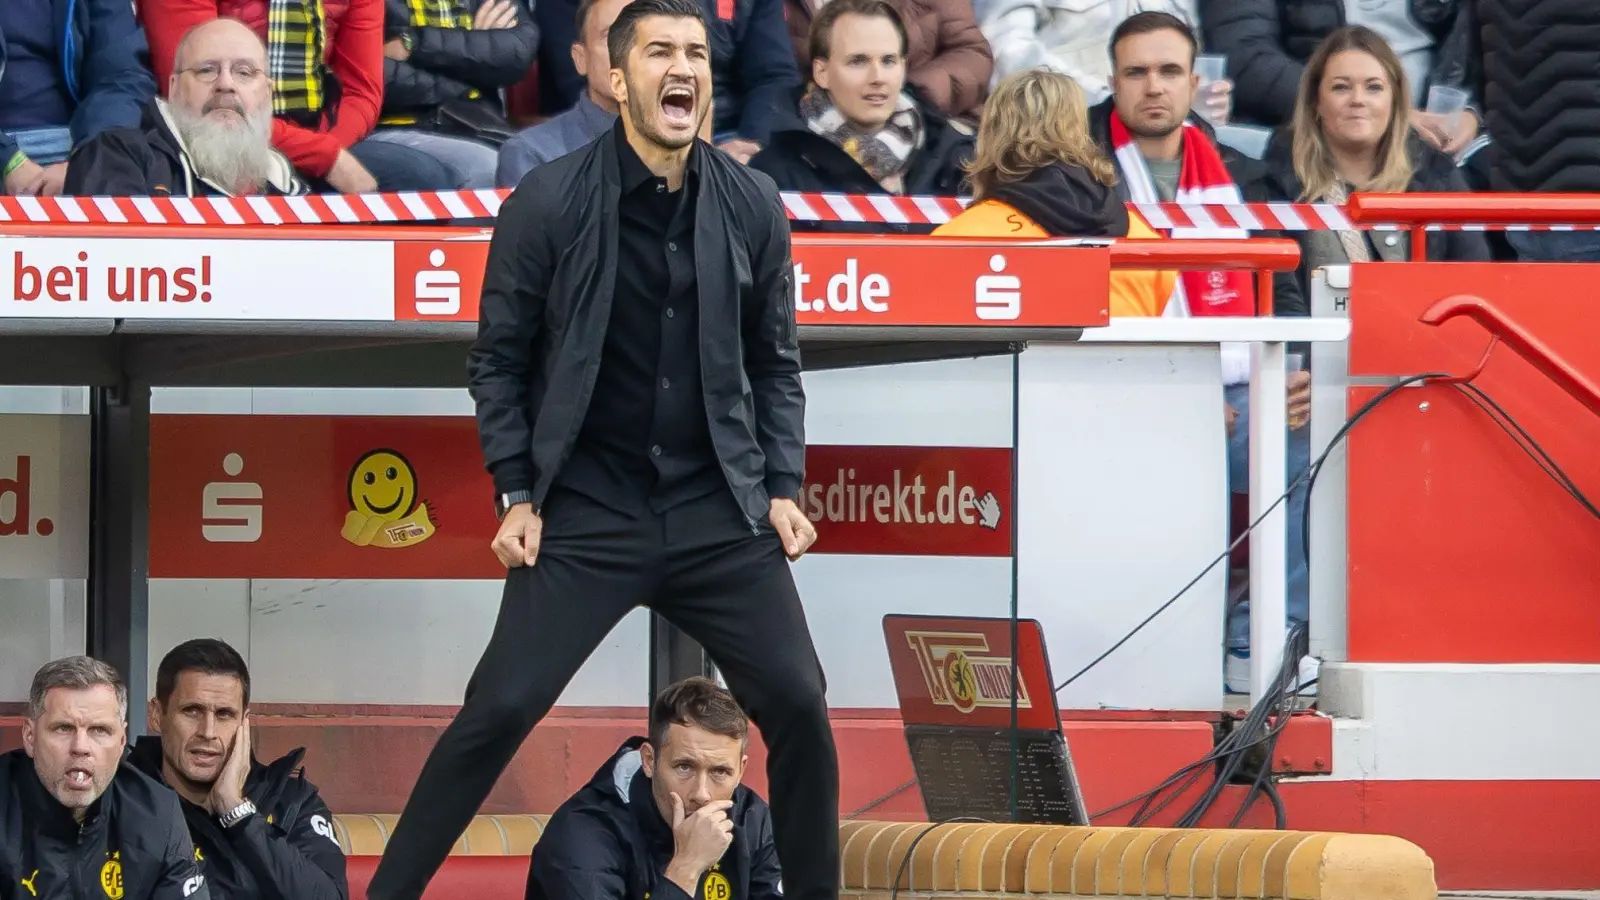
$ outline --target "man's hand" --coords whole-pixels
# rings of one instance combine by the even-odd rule
[[[57,196],[61,194],[64,188],[64,182],[67,172],[67,162],[61,162],[44,167],[41,181],[37,193],[42,196]]]
[[[519,503],[511,506],[507,511],[492,545],[493,551],[502,564],[509,569],[526,566],[533,566],[536,562],[542,534],[542,518],[534,513],[530,503]]]
[[[1231,437],[1234,433],[1238,417],[1238,411],[1229,404],[1225,404],[1225,425],[1227,435]]]
[[[410,55],[410,51],[406,46],[404,41],[399,38],[395,38],[387,41],[384,45],[384,55],[387,59],[404,62],[408,60]]]
[[[746,163],[761,150],[760,145],[752,141],[740,138],[736,138],[719,145],[720,149],[732,156],[741,163]]]
[[[1231,113],[1233,82],[1228,79],[1221,79],[1209,83],[1201,88],[1194,104],[1197,112],[1215,128],[1228,124]]]
[[[239,806],[245,800],[244,787],[250,769],[251,753],[250,721],[246,716],[242,721],[228,755],[208,797],[207,805],[212,815],[219,816]]]
[[[815,541],[817,534],[814,526],[793,500],[782,498],[773,498],[770,505],[769,521],[777,531],[787,556],[792,561],[798,560]]]
[[[6,193],[13,196],[35,195],[39,193],[45,178],[45,169],[30,160],[24,160],[20,165],[4,178],[4,185]]]
[[[700,877],[722,858],[732,841],[733,824],[726,812],[732,805],[732,801],[714,801],[705,805],[691,815],[685,815],[683,801],[677,793],[672,792],[672,828],[674,839],[674,854],[666,869],[665,875],[692,898],[698,894]]]
[[[479,30],[510,29],[517,25],[516,8],[510,0],[491,0],[478,9],[474,17],[472,29]]]
[[[1477,136],[1481,123],[1476,115],[1468,109],[1448,116],[1413,110],[1410,114],[1410,125],[1427,142],[1443,152],[1452,156],[1459,152]]]
[[[364,166],[347,150],[341,149],[325,180],[337,191],[348,194],[370,193],[376,191],[378,186],[376,180]]]
[[[1289,427],[1294,431],[1306,425],[1309,419],[1311,396],[1311,373],[1302,370],[1289,372],[1287,376],[1288,394],[1287,416]]]

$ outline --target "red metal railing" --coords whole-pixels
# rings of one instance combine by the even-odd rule
[[[1472,295],[1457,295],[1440,300],[1426,309],[1418,319],[1425,324],[1436,326],[1460,316],[1471,319],[1523,358],[1593,413],[1600,416],[1600,387],[1580,372],[1557,352],[1507,316],[1488,300]]]
[[[1483,226],[1490,227],[1527,226],[1600,226],[1600,194],[1433,193],[1425,192],[1354,194],[1346,207],[1347,216],[1357,225],[1397,225],[1410,230],[1413,260],[1425,260],[1427,226]]]

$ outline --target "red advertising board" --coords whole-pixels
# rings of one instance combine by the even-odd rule
[[[793,252],[796,321],[801,325],[961,327],[983,326],[1062,327],[1106,325],[1108,319],[1109,250],[1103,246],[1052,246],[1031,242],[977,244],[946,239],[852,239],[796,237]],[[483,273],[489,245],[485,242],[397,241],[394,254],[395,320],[476,321]]]
[[[883,627],[903,721],[908,725],[968,726],[1004,729],[1012,725],[1012,664],[1016,663],[1017,728],[1057,731],[1060,725],[1040,624],[1032,619],[1017,621],[1017,646],[1013,653],[1010,620],[999,618],[885,615]]]
[[[221,578],[494,579],[505,574],[487,547],[497,527],[492,511],[493,487],[482,466],[474,419],[467,417],[410,417],[155,415],[151,427],[150,557],[152,578]],[[1006,556],[1011,552],[1011,453],[1010,449],[828,446],[808,447],[804,508],[818,526],[817,553],[976,556]]]

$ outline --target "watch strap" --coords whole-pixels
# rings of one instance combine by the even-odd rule
[[[223,828],[230,828],[258,812],[252,800],[247,799],[240,804],[224,813],[219,820]]]

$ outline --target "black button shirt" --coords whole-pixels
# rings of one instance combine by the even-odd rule
[[[710,436],[700,374],[699,311],[694,251],[698,149],[692,150],[684,183],[678,191],[669,190],[666,180],[653,174],[627,142],[620,121],[616,124],[621,191],[618,213],[619,232],[615,287],[596,383],[574,451],[557,479],[560,484],[622,511],[635,511],[647,503],[658,511],[727,487]]]

